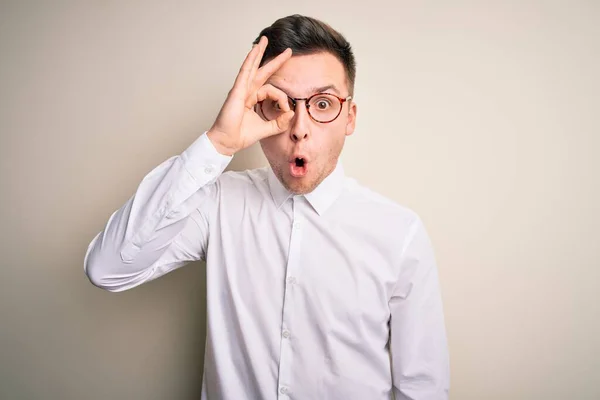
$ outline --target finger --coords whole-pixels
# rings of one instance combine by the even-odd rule
[[[292,50],[288,47],[286,50],[270,61],[258,70],[254,79],[252,83],[257,87],[264,85],[268,78],[280,68],[285,62],[291,58],[292,54]]]
[[[269,99],[276,100],[280,108],[285,112],[290,111],[289,99],[286,93],[279,89],[269,84],[266,84],[259,89],[253,102],[251,98],[247,101],[251,104],[246,104],[246,107],[251,108],[257,103],[264,100]]]
[[[261,48],[258,45],[254,45],[251,51],[247,55],[241,67],[234,83],[234,88],[238,89],[242,88],[246,90],[248,86],[249,78],[254,62]]]
[[[252,86],[255,76],[260,64],[266,49],[268,45],[268,39],[265,35],[260,38],[258,45],[259,47],[259,52],[257,56],[254,60],[248,81],[248,89]]]
[[[281,133],[286,131],[290,126],[291,122],[294,117],[294,111],[289,111],[282,114],[277,118],[272,121],[267,121],[262,125],[260,129],[256,131],[257,134],[256,141],[261,140],[267,137],[277,135]]]
[[[269,121],[267,124],[267,129],[263,132],[262,137],[263,138],[274,135],[279,134],[285,131],[289,128],[291,122],[294,116],[294,111],[289,111],[279,116],[276,120]]]

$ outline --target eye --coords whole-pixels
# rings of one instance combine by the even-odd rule
[[[324,110],[328,109],[331,105],[331,102],[327,99],[323,98],[316,100],[316,107],[320,110]]]
[[[311,103],[314,108],[319,111],[324,111],[328,110],[332,108],[333,104],[332,100],[327,96],[320,96],[313,99],[312,99]]]

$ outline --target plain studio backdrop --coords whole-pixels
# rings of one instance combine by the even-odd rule
[[[299,2],[163,1],[13,1],[0,3],[0,161],[1,165],[0,250],[0,399],[198,399],[200,394],[205,336],[205,264],[194,262],[160,279],[127,292],[113,294],[93,287],[83,273],[83,259],[88,243],[102,229],[109,216],[131,196],[144,175],[161,162],[181,152],[212,123],[253,40],[262,29],[278,18],[295,13],[318,17],[343,33],[354,47],[358,68],[356,87],[358,122],[355,134],[348,139],[342,159],[349,176],[419,213],[428,227],[438,259],[450,350],[453,400],[600,399],[600,289],[600,121],[600,3],[593,1],[435,1],[303,1]],[[237,154],[230,168],[243,169],[267,165],[259,146]]]

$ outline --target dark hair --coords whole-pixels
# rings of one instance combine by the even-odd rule
[[[350,95],[353,95],[356,70],[356,63],[350,43],[338,32],[329,25],[319,20],[309,17],[296,14],[276,20],[271,26],[262,30],[259,35],[253,43],[258,43],[261,36],[266,36],[268,40],[268,45],[261,61],[261,66],[287,49],[292,48],[293,55],[306,55],[321,52],[328,52],[335,56],[343,65],[346,73]]]

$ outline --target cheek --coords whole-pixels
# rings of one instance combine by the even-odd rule
[[[331,127],[332,129],[326,133],[327,143],[327,147],[329,147],[330,151],[334,152],[338,152],[343,146],[346,136],[345,131],[346,133],[346,128],[345,121],[336,121],[336,125]]]
[[[274,136],[267,138],[266,138],[260,141],[261,146],[264,152],[270,154],[276,152],[278,146]]]
[[[279,163],[282,157],[285,153],[285,147],[283,141],[279,137],[280,135],[274,136],[261,140],[260,143],[263,153],[270,163]]]

